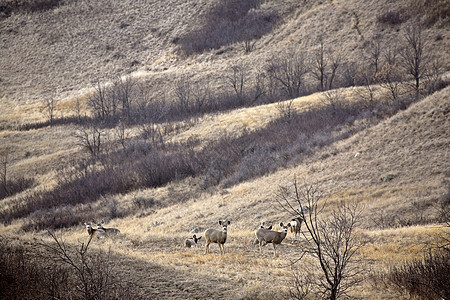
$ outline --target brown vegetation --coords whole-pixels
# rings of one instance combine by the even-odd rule
[[[2,87],[0,97],[0,219],[1,245],[0,296],[38,298],[145,298],[312,299],[321,295],[332,299],[347,295],[363,299],[406,298],[424,294],[447,298],[446,278],[433,275],[434,270],[447,274],[449,190],[449,86],[448,21],[445,1],[371,1],[162,1],[5,1],[0,3],[0,83]],[[304,221],[299,240],[286,239],[278,246],[281,256],[273,257],[252,244],[259,224],[273,225],[288,222],[300,212]],[[198,237],[218,219],[232,221],[226,242],[228,251],[223,255],[204,255],[201,247],[185,248],[185,237]],[[101,219],[121,233],[93,240],[82,224]],[[296,177],[319,184],[321,196],[315,202],[294,191]],[[294,200],[285,211],[275,200],[280,189]],[[296,210],[307,204],[309,211]],[[49,239],[47,229],[56,232]]]

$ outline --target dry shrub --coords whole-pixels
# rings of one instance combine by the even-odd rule
[[[7,0],[0,5],[0,20],[2,15],[7,17],[14,13],[23,13],[30,12],[30,13],[46,11],[58,6],[62,4],[64,0]]]
[[[447,25],[450,21],[450,6],[447,0],[416,0],[408,6],[411,14],[412,15],[422,16],[426,25],[431,26],[437,23],[441,26]]]
[[[260,0],[243,1],[239,0],[222,0],[215,2],[214,6],[202,17],[200,28],[193,30],[180,39],[179,38],[181,51],[188,55],[205,51],[211,49],[217,49],[222,46],[237,42],[252,40],[258,38],[271,31],[279,18],[277,12],[260,10]]]
[[[122,281],[117,275],[112,256],[109,252],[91,253],[88,249],[90,240],[87,244],[82,244],[81,248],[69,246],[53,234],[55,244],[41,244],[32,248],[11,241],[4,237],[0,237],[0,287],[0,298],[5,299],[140,299],[139,290],[135,285]]]
[[[20,177],[20,178],[9,180],[6,183],[2,181],[0,183],[0,200],[18,193],[23,191],[29,188],[34,184],[34,180],[28,178]]]
[[[450,287],[448,284],[450,281],[450,251],[437,252],[428,254],[423,260],[417,260],[397,266],[393,266],[390,268],[390,272],[387,276],[389,281],[396,287],[401,290],[407,290],[411,296],[417,296],[424,299],[450,299]]]
[[[398,25],[403,23],[407,18],[407,16],[405,15],[403,10],[388,10],[378,15],[377,19],[379,23],[383,24],[392,25]]]

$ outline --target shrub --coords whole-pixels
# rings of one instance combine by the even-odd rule
[[[0,200],[4,198],[8,197],[23,191],[29,188],[34,184],[34,180],[28,178],[20,177],[20,178],[7,181],[6,183],[2,181],[0,183]]]
[[[391,267],[388,278],[392,284],[401,290],[406,290],[413,296],[417,296],[425,299],[450,299],[450,287],[448,284],[450,281],[450,251],[437,252],[428,254],[423,260],[417,260],[403,264],[403,265]]]
[[[377,19],[379,23],[390,25],[398,25],[406,21],[406,17],[404,16],[403,11],[395,11],[389,10],[379,15],[378,15]]]
[[[90,253],[88,249],[90,240],[86,245],[82,244],[81,248],[67,245],[61,240],[52,235],[55,241],[55,245],[41,244],[32,248],[11,243],[7,238],[1,237],[0,250],[0,299],[118,299],[141,299],[138,289],[135,285],[121,280],[117,275],[118,273],[114,267],[112,254],[104,251],[97,253]]]
[[[63,3],[63,0],[12,0],[8,1],[8,0],[3,2],[0,6],[0,13],[8,17],[13,13],[35,12],[39,12],[46,11],[58,6]]]
[[[214,6],[203,16],[200,27],[188,33],[179,40],[181,51],[188,55],[205,51],[211,49],[217,49],[222,46],[237,42],[252,40],[258,38],[271,31],[279,18],[277,13],[273,11],[266,11],[258,10],[261,0],[244,1],[238,0],[222,0],[216,2]]]

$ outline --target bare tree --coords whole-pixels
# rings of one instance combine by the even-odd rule
[[[252,102],[256,102],[262,97],[266,95],[266,75],[264,71],[259,70],[256,74],[252,81],[253,85]]]
[[[414,80],[414,86],[416,97],[420,94],[420,82],[426,74],[429,61],[429,56],[427,52],[427,47],[429,42],[426,38],[422,29],[419,25],[418,27],[408,27],[404,36],[406,45],[401,54],[402,57],[401,64],[407,73],[407,74],[412,76]]]
[[[342,90],[340,89],[334,89],[324,92],[323,96],[323,100],[326,104],[331,106],[333,111],[334,112],[338,111],[343,105],[344,104],[345,96]]]
[[[226,81],[229,86],[231,86],[239,102],[242,103],[245,101],[245,91],[244,89],[247,84],[248,80],[247,68],[245,64],[241,62],[241,63],[232,66],[230,74],[226,76]]]
[[[179,79],[174,82],[173,91],[174,97],[180,111],[183,111],[188,113],[191,111],[192,101],[192,89],[190,81],[183,78],[182,78],[180,79]]]
[[[41,110],[41,112],[45,114],[48,118],[51,127],[52,125],[53,127],[54,116],[57,103],[57,101],[54,96],[48,96],[43,99],[43,106]]]
[[[283,101],[279,101],[277,104],[277,109],[281,118],[287,121],[291,120],[295,115],[296,113],[297,112],[295,107],[294,106],[294,99],[290,99],[290,100]]]
[[[121,104],[121,110],[122,116],[129,120],[131,111],[131,104],[132,104],[135,81],[132,77],[128,76],[129,77],[124,77],[118,76],[113,83],[112,92],[112,102],[114,103]]]
[[[280,187],[276,200],[283,208],[292,215],[301,216],[304,220],[306,231],[301,233],[304,239],[300,249],[301,253],[298,259],[299,261],[306,255],[313,257],[319,265],[323,275],[315,283],[323,295],[330,299],[336,299],[340,296],[345,294],[350,287],[360,282],[358,275],[360,271],[356,262],[356,252],[365,244],[354,235],[362,211],[357,204],[338,204],[327,217],[324,213],[327,204],[320,189],[318,184],[306,184],[299,186],[296,181],[289,187]],[[300,209],[305,206],[309,209]]]
[[[427,90],[428,93],[430,94],[438,90],[443,87],[442,82],[442,76],[444,72],[444,69],[441,62],[437,59],[433,59],[429,64],[425,77],[425,83]]]
[[[369,60],[370,65],[373,66],[373,71],[369,73],[376,74],[379,72],[380,66],[380,62],[382,51],[382,39],[380,34],[376,34],[373,39],[369,44],[368,52]]]
[[[305,56],[303,53],[299,53],[292,51],[279,58],[272,58],[268,68],[268,73],[273,79],[279,83],[286,94],[290,98],[296,98],[301,96],[301,89],[303,85],[305,75],[309,72],[309,68],[305,62]]]
[[[319,41],[319,48],[315,52],[311,68],[311,73],[314,78],[319,82],[319,90],[323,91],[327,89],[332,89],[337,73],[338,69],[341,64],[342,59],[341,55],[338,50],[333,53],[329,53],[325,47],[324,42],[322,36]]]
[[[77,299],[108,299],[133,298],[140,298],[136,289],[138,286],[136,283],[126,282],[118,277],[115,265],[112,258],[111,251],[99,253],[95,255],[90,254],[89,247],[94,235],[90,235],[88,241],[84,243],[78,248],[72,247],[65,243],[63,239],[57,237],[55,233],[49,232],[54,244],[48,244],[42,243],[39,245],[41,249],[41,254],[44,259],[50,260],[55,264],[61,268],[68,268],[73,278],[74,287],[70,286],[65,288],[72,291],[71,296]]]
[[[9,149],[6,149],[6,150],[2,152],[0,158],[1,170],[0,187],[4,190],[4,194],[7,195],[9,194],[8,185],[8,179],[7,175],[8,175],[7,171],[9,160]]]
[[[402,77],[397,63],[391,64],[386,62],[383,66],[381,70],[376,77],[379,82],[381,87],[388,91],[392,101],[395,105],[399,105],[400,88],[402,84]]]
[[[319,82],[319,90],[322,91],[325,89],[326,83],[326,73],[327,61],[325,57],[325,51],[323,37],[320,37],[319,43],[319,47],[316,51],[313,60],[313,65],[311,69],[311,72],[312,76],[316,78]]]
[[[375,106],[375,87],[376,73],[374,73],[370,70],[366,68],[360,68],[357,74],[354,79],[355,83],[361,84],[361,89],[358,90],[359,95],[364,102],[367,108],[372,110]]]
[[[105,134],[101,127],[95,123],[91,123],[90,125],[80,127],[79,129],[75,131],[74,136],[77,140],[79,145],[86,149],[92,156],[98,156],[102,152],[103,148],[103,138]]]
[[[106,84],[98,80],[94,87],[94,91],[88,99],[88,104],[91,109],[94,116],[102,120],[107,120],[115,115],[117,110],[118,105],[116,101],[116,97],[109,97],[107,89]]]

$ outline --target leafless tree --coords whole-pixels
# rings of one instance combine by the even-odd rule
[[[400,89],[402,82],[402,77],[399,68],[398,64],[385,63],[382,68],[380,72],[378,73],[376,77],[379,82],[381,87],[388,91],[392,101],[395,105],[399,105]]]
[[[93,156],[98,156],[102,152],[103,148],[103,140],[105,133],[103,129],[99,125],[95,123],[91,123],[91,124],[81,127],[74,132],[74,136],[77,140],[79,145],[85,149]]]
[[[43,106],[41,110],[41,112],[45,114],[49,120],[50,126],[53,126],[54,116],[57,103],[57,101],[54,96],[48,96],[43,98]]]
[[[337,73],[338,68],[341,64],[342,57],[338,50],[333,52],[334,53],[329,53],[325,47],[324,43],[323,38],[320,38],[319,43],[319,48],[315,52],[311,68],[311,74],[319,83],[319,90],[323,91],[327,89],[332,89]]]
[[[248,83],[248,72],[247,68],[245,64],[241,62],[231,67],[231,72],[226,77],[226,81],[228,85],[232,88],[239,102],[242,103],[245,101],[245,87]]]
[[[325,55],[324,42],[322,36],[320,39],[319,47],[320,48],[316,50],[313,60],[313,65],[311,69],[311,72],[312,76],[316,78],[319,82],[319,90],[322,91],[325,89],[326,83],[326,73],[327,61],[325,57]]]
[[[111,97],[108,94],[107,88],[105,83],[98,80],[94,86],[94,91],[88,99],[88,104],[91,109],[94,116],[102,120],[107,120],[115,115],[117,111],[118,104],[115,97]]]
[[[315,259],[319,265],[323,275],[315,282],[321,293],[329,299],[336,299],[340,296],[345,294],[349,288],[360,282],[358,275],[360,271],[357,262],[356,253],[363,246],[364,242],[356,237],[355,233],[362,211],[358,205],[353,203],[341,203],[336,206],[329,215],[325,216],[324,211],[329,208],[325,200],[318,184],[305,184],[300,187],[296,181],[289,187],[280,187],[276,200],[290,214],[294,216],[300,214],[304,221],[306,229],[302,234],[304,241],[301,245],[300,249],[299,261],[307,254]],[[300,208],[305,206],[309,207],[306,211]]]
[[[210,88],[209,83],[203,84],[205,85],[199,85],[201,84],[197,83],[193,86],[192,92],[193,102],[194,111],[197,112],[201,112],[204,107],[208,105],[211,98],[211,92]]]
[[[247,39],[242,42],[242,47],[244,51],[244,53],[248,54],[249,53],[255,48],[256,40],[257,39],[249,40],[251,39]]]
[[[380,34],[376,34],[373,39],[369,44],[368,50],[369,62],[372,67],[373,65],[373,71],[369,73],[376,74],[379,72],[380,67],[380,63],[382,51],[382,39]]]
[[[260,98],[266,95],[266,75],[264,71],[259,70],[254,77],[252,81],[253,81],[253,87],[252,100],[253,102],[257,102]]]
[[[72,247],[65,243],[62,237],[57,237],[55,233],[49,232],[54,244],[41,243],[39,246],[44,259],[48,259],[61,268],[67,267],[74,276],[73,281],[74,286],[69,286],[65,288],[71,290],[76,299],[103,299],[140,298],[136,292],[137,284],[122,280],[117,276],[116,267],[112,258],[111,251],[100,253],[96,255],[91,255],[89,247],[92,241],[93,235],[90,235],[86,243],[82,243],[79,248]]]
[[[290,99],[290,100],[283,101],[279,101],[277,104],[277,109],[281,118],[287,121],[291,120],[295,115],[296,113],[296,109],[294,106],[294,99]]]
[[[332,107],[333,112],[335,112],[340,109],[343,105],[344,104],[345,96],[342,90],[340,89],[331,89],[333,90],[328,90],[324,93],[322,98],[324,102]]]
[[[444,72],[444,69],[441,62],[437,59],[433,59],[429,64],[425,77],[425,83],[427,90],[428,93],[430,94],[438,90],[439,90],[441,84],[442,84],[442,76]]]
[[[300,96],[302,91],[302,87],[304,83],[304,79],[305,75],[310,71],[305,61],[305,54],[291,51],[282,57],[272,58],[269,64],[268,68],[268,72],[269,76],[279,83],[286,94],[290,98],[296,98]]]
[[[127,120],[129,120],[131,111],[131,104],[132,106],[134,88],[136,84],[135,80],[131,76],[123,77],[119,76],[113,81],[112,92],[112,103],[116,103],[121,105],[121,112],[123,117]]]
[[[404,36],[405,40],[405,47],[401,53],[402,58],[401,63],[402,67],[404,68],[408,75],[412,76],[414,80],[414,88],[417,97],[420,93],[420,82],[426,74],[428,65],[430,59],[429,54],[427,49],[429,42],[420,26],[415,27],[408,27]]]
[[[186,78],[180,78],[174,82],[173,90],[173,94],[176,102],[180,111],[184,111],[189,113],[191,111],[192,101],[192,89],[190,81],[185,79]]]
[[[9,154],[10,150],[9,149],[5,149],[4,151],[0,153],[1,154],[0,159],[1,169],[0,188],[1,186],[4,190],[4,194],[9,194],[8,187],[8,175],[7,171],[8,171],[9,158]]]
[[[359,89],[359,95],[365,104],[368,109],[373,109],[375,105],[375,88],[376,74],[378,73],[373,73],[370,69],[364,68],[360,68],[356,75],[354,79],[357,83],[361,84],[361,89]]]

